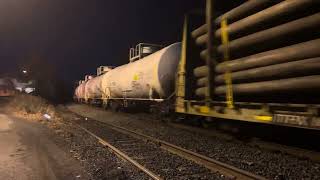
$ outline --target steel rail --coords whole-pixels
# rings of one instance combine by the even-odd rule
[[[320,162],[320,152],[309,150],[307,150],[302,148],[275,143],[262,140],[256,137],[254,137],[248,142],[244,142],[247,144],[253,147],[260,147],[260,148],[272,151],[280,151],[283,153],[289,154],[301,158],[307,158],[311,160],[316,162]],[[220,138],[221,138],[227,141],[233,141],[241,143],[243,143],[243,141],[237,139],[234,135],[223,132],[212,131],[212,130],[195,127],[182,124],[175,123],[169,122],[171,123],[167,123],[169,127],[175,128],[183,130],[194,133],[195,132],[199,134],[211,137]]]
[[[90,135],[97,139],[103,146],[107,147],[113,151],[116,155],[131,163],[132,164],[140,170],[142,171],[150,177],[155,180],[160,180],[164,179],[162,178],[157,175],[140,164],[136,161],[131,158],[121,151],[112,145],[96,135],[85,128],[79,125],[78,124],[79,128],[80,128],[86,132]]]
[[[259,176],[238,168],[213,159],[192,151],[183,148],[167,142],[154,138],[150,136],[146,135],[121,127],[110,124],[111,123],[102,122],[113,129],[131,136],[147,141],[157,144],[162,148],[167,151],[171,153],[175,154],[185,159],[186,159],[190,160],[211,170],[214,172],[217,172],[229,178],[234,179],[249,180],[247,179],[261,180],[265,180],[266,178]]]

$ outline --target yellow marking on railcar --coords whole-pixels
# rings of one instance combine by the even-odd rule
[[[139,80],[139,75],[137,74],[136,73],[133,77],[134,82],[135,81]]]
[[[224,48],[224,59],[225,61],[229,61],[230,57],[229,44],[229,37],[227,29],[228,27],[227,19],[225,19],[221,21],[221,39],[222,43],[225,47]],[[233,95],[232,79],[231,72],[230,70],[227,70],[224,77],[227,88],[226,93],[227,104],[228,108],[232,109],[234,108]]]
[[[210,109],[208,106],[201,106],[200,108],[200,112],[203,113],[209,113]]]
[[[272,116],[254,116],[254,119],[262,121],[272,121],[273,117],[272,119]]]

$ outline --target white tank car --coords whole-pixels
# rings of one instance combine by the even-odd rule
[[[75,88],[74,93],[74,98],[75,100],[79,100],[80,98],[80,92],[79,94],[80,90],[80,84],[81,86],[80,82],[79,85]]]
[[[101,99],[102,95],[102,90],[101,86],[102,80],[102,76],[97,76],[87,81],[85,87],[85,100],[87,101],[89,99]]]
[[[82,81],[80,83],[79,81],[79,85],[75,90],[75,98],[79,101],[85,98],[85,86],[86,82]]]
[[[88,99],[87,97],[86,99],[87,91],[88,89],[92,89],[88,87],[90,86],[87,86],[87,84],[92,78],[93,80],[93,76],[89,75],[86,75],[84,80],[79,81],[79,85],[75,90],[75,98],[79,101],[85,100],[86,102]]]
[[[154,53],[143,58],[125,65],[120,66],[103,75],[102,83],[103,97],[108,99],[111,98],[122,98],[145,99],[162,99],[166,98],[172,94],[174,90],[174,84],[175,75],[177,68],[180,56],[181,47],[181,43],[175,43]]]

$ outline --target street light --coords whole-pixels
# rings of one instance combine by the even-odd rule
[[[21,71],[25,74],[29,73],[26,71],[28,70],[26,70]]]

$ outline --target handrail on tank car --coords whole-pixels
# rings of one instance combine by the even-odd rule
[[[140,43],[134,48],[130,48],[129,53],[129,61],[130,63],[143,58],[159,50],[164,47],[164,46],[156,44],[144,43]],[[150,52],[145,53],[144,50],[144,48],[149,48]]]

